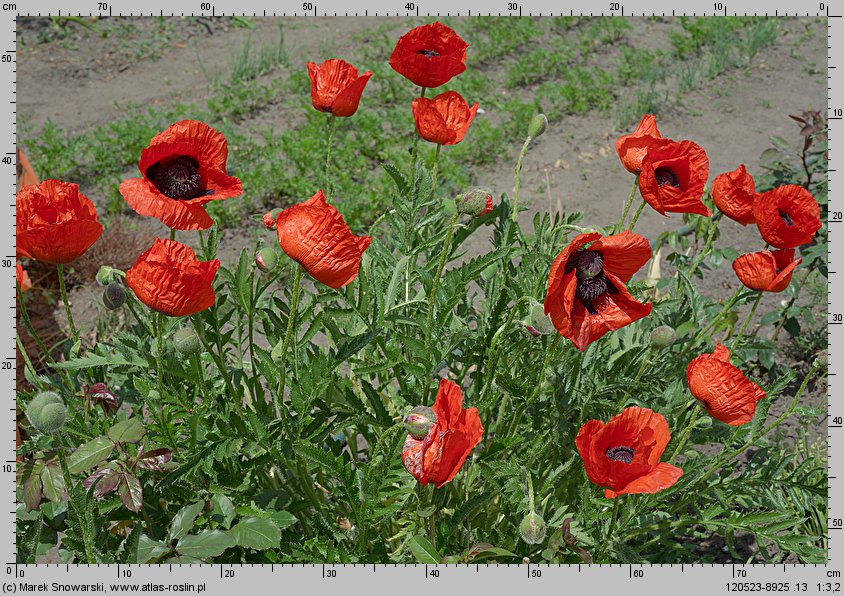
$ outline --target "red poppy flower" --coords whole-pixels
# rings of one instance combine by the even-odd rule
[[[625,494],[655,493],[671,486],[683,475],[683,471],[679,468],[664,462],[660,463],[660,459],[670,439],[668,424],[663,416],[647,408],[629,407],[611,419],[607,424],[597,420],[590,420],[580,428],[575,440],[577,449],[584,463],[585,470],[589,480],[600,486],[609,487],[603,492],[606,499]]]
[[[390,58],[390,66],[397,72],[419,86],[425,88],[434,88],[443,85],[455,76],[465,71],[466,50],[469,46],[451,29],[438,21],[430,24],[414,28],[400,38]]]
[[[483,209],[475,217],[481,217],[489,213],[493,210],[493,201],[491,196],[487,195],[485,200],[485,204]]]
[[[214,304],[216,298],[212,285],[213,280],[220,265],[220,260],[203,262],[198,260],[191,248],[176,241],[157,239],[152,247],[140,255],[136,263],[126,273],[126,285],[133,290],[139,300],[152,309],[173,316],[187,316],[209,308]]]
[[[21,289],[22,293],[27,291],[32,288],[32,284],[28,274],[22,267],[20,263],[16,263],[16,276],[17,282]]]
[[[765,397],[766,393],[750,380],[737,368],[730,363],[730,354],[727,348],[719,343],[712,354],[701,354],[691,361],[687,369],[687,381],[691,394],[700,401],[710,416],[729,425],[736,426],[750,422],[754,415],[757,401]]]
[[[441,145],[454,145],[463,140],[469,127],[477,112],[479,104],[477,102],[470,108],[468,104],[458,92],[448,91],[431,99],[419,97],[412,101],[412,111],[417,130],[422,138],[427,141]]]
[[[742,255],[733,261],[733,268],[737,276],[744,286],[752,290],[774,292],[780,292],[787,288],[790,283],[794,269],[802,262],[801,258],[794,259],[794,249],[781,249],[772,251],[765,250]]]
[[[610,331],[623,327],[650,314],[653,305],[639,303],[631,296],[625,284],[651,257],[651,249],[646,239],[629,231],[625,231],[620,234],[604,237],[597,232],[578,235],[556,258],[551,268],[544,307],[545,314],[549,315],[558,332],[582,351],[591,343]]]
[[[282,211],[276,221],[276,229],[280,246],[285,253],[304,267],[313,278],[327,286],[336,289],[351,283],[357,275],[362,255],[372,241],[370,236],[355,236],[346,224],[341,214],[331,205],[327,204],[325,195],[320,189],[315,195],[306,201],[292,206]]]
[[[781,249],[793,248],[809,243],[821,226],[820,211],[817,201],[805,188],[795,185],[788,185],[775,188],[759,195],[754,205],[753,213],[761,235],[768,244]]]
[[[91,200],[79,192],[78,185],[57,180],[46,180],[38,184],[22,188],[17,192],[16,215],[17,252],[21,255],[54,264],[68,263],[80,257],[100,236],[103,229],[98,220],[96,210]]]
[[[20,149],[17,149],[17,166],[16,164],[18,191],[19,190],[24,187],[38,184],[40,181],[37,175],[34,171],[30,163],[24,154]]]
[[[643,158],[654,140],[662,138],[657,128],[655,115],[646,114],[641,120],[635,131],[631,134],[620,136],[616,141],[616,150],[625,169],[637,175],[641,170]]]
[[[754,223],[753,208],[756,199],[755,184],[753,178],[742,163],[735,171],[721,174],[716,177],[712,184],[711,194],[716,205],[726,216],[745,226]]]
[[[694,213],[710,217],[711,211],[702,203],[701,198],[709,171],[709,161],[703,149],[692,141],[674,141],[667,139],[654,139],[643,156],[639,184],[641,195],[650,206],[663,215],[667,212],[684,213]]]
[[[417,439],[408,433],[402,451],[402,460],[406,470],[423,485],[433,482],[438,488],[451,481],[460,469],[467,457],[482,438],[484,430],[476,408],[462,409],[462,395],[459,385],[449,380],[442,378],[433,408],[437,419],[423,439]]]
[[[208,229],[213,223],[203,206],[209,202],[239,196],[242,192],[241,180],[227,175],[226,166],[228,151],[226,137],[203,122],[192,120],[182,120],[155,136],[141,154],[139,169],[143,177],[124,180],[120,186],[120,192],[129,205],[139,214],[157,218],[170,228],[181,230]]]
[[[308,73],[311,83],[311,97],[314,108],[322,112],[330,113],[338,117],[348,117],[353,115],[357,110],[363,90],[373,73],[369,70],[358,77],[358,69],[349,63],[339,59],[328,59],[321,65],[311,62],[307,63]]]

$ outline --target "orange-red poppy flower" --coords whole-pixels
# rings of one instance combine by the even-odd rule
[[[197,230],[211,227],[213,222],[203,206],[209,202],[239,196],[242,192],[241,180],[227,175],[226,168],[228,150],[226,137],[204,123],[193,120],[181,120],[155,136],[141,154],[139,169],[143,177],[124,180],[120,186],[120,192],[129,205],[139,214],[157,218],[170,228],[181,230]]]
[[[635,131],[631,134],[620,136],[616,141],[616,150],[625,169],[637,175],[641,170],[643,158],[654,141],[662,138],[657,128],[655,115],[646,114],[641,120]]]
[[[390,58],[390,66],[397,72],[419,86],[425,88],[434,88],[443,85],[455,76],[465,71],[466,50],[469,45],[451,29],[438,21],[430,24],[414,28],[400,38]]]
[[[707,216],[711,216],[711,211],[702,203],[701,199],[709,171],[709,161],[703,149],[692,141],[674,141],[667,139],[654,139],[643,156],[639,182],[641,195],[650,206],[663,215],[667,212],[684,213],[693,213]]]
[[[55,264],[69,263],[82,255],[101,235],[103,228],[98,221],[96,210],[91,200],[79,191],[78,185],[57,180],[46,180],[38,184],[21,188],[17,193],[16,208],[16,249],[19,254],[45,262]]]
[[[405,469],[423,485],[433,482],[438,489],[454,478],[468,456],[483,436],[484,430],[476,408],[462,409],[462,395],[459,385],[449,380],[442,378],[433,407],[437,419],[423,439],[416,439],[411,434],[407,435],[402,452],[402,459]]]
[[[23,268],[20,263],[16,263],[16,276],[17,282],[20,287],[22,293],[27,291],[32,288],[32,284],[30,278],[27,272]]]
[[[325,195],[320,189],[315,195],[306,201],[292,206],[282,211],[277,217],[276,228],[280,246],[285,253],[304,267],[313,278],[327,286],[336,289],[351,283],[357,275],[362,255],[371,243],[371,236],[355,236],[346,224],[342,216],[335,207],[327,203]]]
[[[212,283],[220,264],[220,260],[202,262],[197,259],[193,250],[187,246],[175,241],[157,238],[150,249],[140,255],[136,263],[126,273],[126,285],[134,292],[138,299],[152,309],[173,316],[187,316],[201,311],[213,306],[216,298]]]
[[[756,199],[755,184],[753,178],[742,163],[735,171],[720,174],[713,180],[711,194],[716,206],[728,217],[745,226],[754,223],[753,208]]]
[[[416,127],[421,137],[427,141],[441,145],[454,145],[463,140],[469,127],[477,112],[479,104],[477,102],[470,108],[468,104],[460,94],[454,91],[448,91],[431,99],[419,97],[412,101],[412,111]]]
[[[821,226],[820,211],[817,201],[805,188],[795,185],[780,186],[757,196],[753,212],[761,235],[767,243],[777,248],[794,248],[810,242]]]
[[[314,108],[322,112],[330,113],[338,117],[348,117],[353,115],[357,110],[363,90],[373,73],[368,71],[359,76],[359,71],[351,64],[341,59],[328,59],[321,65],[311,62],[307,63],[308,73],[311,83],[311,97]]]
[[[786,289],[790,283],[794,269],[802,262],[801,258],[794,259],[794,249],[780,249],[772,251],[766,250],[742,255],[733,261],[733,268],[737,276],[744,286],[752,290],[774,292],[780,292]]]
[[[16,166],[18,190],[26,186],[38,184],[40,180],[23,152],[19,149],[17,149],[17,164]]]
[[[625,284],[651,257],[650,245],[644,237],[624,230],[621,234],[603,237],[597,232],[578,235],[558,256],[551,267],[544,307],[545,314],[549,315],[558,332],[582,351],[591,343],[610,331],[623,327],[650,314],[653,305],[639,303],[630,294]]]
[[[629,407],[606,423],[596,420],[590,420],[581,427],[575,439],[576,447],[583,461],[587,477],[595,484],[606,487],[604,494],[607,499],[624,494],[655,493],[671,486],[684,474],[681,468],[659,461],[670,439],[668,424],[663,416],[647,408]]]
[[[719,343],[712,354],[701,354],[691,361],[687,368],[687,381],[691,394],[700,401],[710,416],[729,425],[736,426],[750,422],[754,415],[757,401],[765,397],[766,393],[750,380],[736,367],[730,363],[730,354],[727,348]]]

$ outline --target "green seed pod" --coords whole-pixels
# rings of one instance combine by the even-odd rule
[[[176,351],[180,354],[187,356],[200,353],[204,350],[200,338],[194,329],[190,327],[182,327],[175,332],[173,336],[173,345]]]
[[[521,522],[519,528],[519,533],[523,541],[529,544],[539,544],[545,539],[547,527],[542,517],[537,514],[532,510]]]
[[[535,139],[543,134],[547,128],[548,122],[547,117],[541,113],[533,117],[530,123],[528,131],[528,136],[533,139]]]
[[[105,288],[102,299],[105,307],[110,310],[117,310],[125,304],[126,298],[126,294],[122,285],[116,282],[111,282]]]
[[[26,415],[32,426],[41,432],[47,434],[55,432],[61,429],[65,424],[68,414],[67,408],[62,400],[56,392],[47,391],[38,394],[28,405],[26,409]]]
[[[437,421],[437,417],[432,408],[425,406],[416,406],[408,413],[403,422],[404,425],[410,435],[419,440],[423,439],[428,433],[430,429]]]
[[[532,300],[528,324],[537,332],[542,335],[549,335],[555,333],[556,329],[553,324],[549,316],[544,313],[544,304]]]
[[[663,349],[673,344],[676,340],[676,333],[674,329],[666,325],[661,325],[652,330],[650,334],[650,346],[656,349]]]
[[[261,271],[269,272],[274,270],[278,264],[279,258],[278,252],[272,248],[268,247],[260,250],[256,253],[255,260],[256,264]]]
[[[118,270],[108,266],[101,266],[96,275],[96,280],[98,284],[102,286],[106,286],[111,283],[117,280],[119,276],[118,274],[119,272]]]
[[[483,188],[472,188],[465,192],[458,195],[455,199],[456,206],[459,213],[474,216],[478,216],[484,213],[488,206],[492,201],[490,191]]]

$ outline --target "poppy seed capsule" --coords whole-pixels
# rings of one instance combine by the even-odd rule
[[[117,310],[125,304],[126,300],[126,294],[121,284],[114,282],[110,282],[104,290],[102,300],[105,307],[110,310]]]
[[[32,426],[44,434],[56,432],[64,426],[68,414],[67,409],[64,403],[57,393],[48,391],[40,393],[30,402],[26,409],[26,415]]]
[[[406,416],[403,423],[409,434],[415,439],[420,440],[426,437],[430,429],[437,421],[437,417],[432,408],[425,406],[416,406]]]
[[[652,330],[650,334],[650,346],[656,349],[663,349],[673,344],[676,340],[676,333],[674,329],[665,325],[661,325]]]
[[[519,526],[519,533],[523,541],[529,544],[539,544],[545,539],[547,527],[542,517],[532,510],[522,521]]]
[[[528,131],[528,135],[531,139],[535,139],[543,134],[547,128],[548,122],[547,117],[541,113],[533,117],[530,123]]]
[[[195,330],[189,327],[182,327],[175,332],[173,338],[173,344],[176,351],[183,355],[188,356],[202,352],[203,347],[199,337]]]
[[[260,250],[256,253],[255,262],[259,269],[266,272],[273,271],[277,266],[279,259],[279,254],[273,249],[268,247]]]
[[[276,224],[277,218],[282,209],[278,208],[268,212],[263,215],[262,222],[266,229],[276,229]]]
[[[476,187],[458,195],[455,199],[456,206],[459,213],[473,216],[477,216],[483,213],[487,205],[487,199],[490,195],[490,191],[486,189]]]

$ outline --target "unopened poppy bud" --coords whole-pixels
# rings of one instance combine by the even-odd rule
[[[676,340],[676,333],[674,329],[666,325],[661,325],[652,330],[650,334],[650,346],[656,349],[661,349],[671,346]]]
[[[529,326],[539,334],[542,335],[549,335],[555,333],[556,330],[549,316],[545,314],[543,304],[538,302],[532,301],[529,317]]]
[[[266,272],[273,271],[277,266],[279,259],[278,252],[272,248],[268,247],[260,250],[256,253],[255,262],[259,269]]]
[[[111,283],[117,280],[119,271],[111,267],[107,266],[101,266],[96,275],[96,280],[98,284],[102,286],[106,286]]]
[[[403,422],[405,427],[410,435],[417,440],[423,439],[428,433],[430,429],[437,421],[437,417],[432,408],[425,406],[416,406],[408,413]]]
[[[531,120],[528,131],[528,135],[531,139],[535,139],[543,134],[547,127],[548,122],[547,117],[541,113],[535,115]]]
[[[522,521],[519,527],[519,533],[523,541],[529,544],[539,544],[545,539],[546,533],[546,525],[542,517],[532,510]]]
[[[57,393],[49,391],[40,393],[30,402],[26,409],[26,415],[32,426],[43,433],[52,433],[58,431],[64,426],[68,414],[67,409],[64,403]]]
[[[106,287],[103,293],[102,301],[105,307],[110,310],[117,310],[125,304],[126,298],[126,294],[122,285],[116,282],[111,282]]]
[[[492,199],[490,193],[487,189],[479,188],[473,188],[458,195],[455,200],[457,207],[459,213],[475,216],[480,216],[492,210]]]
[[[263,216],[262,221],[265,228],[270,229],[275,229],[278,215],[281,211],[281,209],[275,209],[268,212]]]
[[[173,338],[173,345],[176,351],[181,354],[187,356],[200,353],[203,348],[201,341],[195,330],[189,327],[182,327],[175,332]]]

